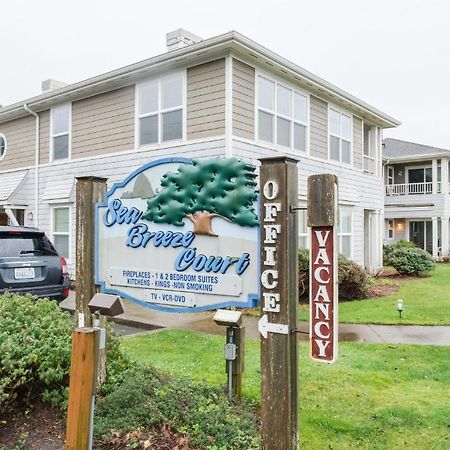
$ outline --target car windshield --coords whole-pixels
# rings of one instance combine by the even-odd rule
[[[0,233],[0,257],[16,257],[26,255],[57,255],[56,250],[46,236],[36,234],[24,233]]]

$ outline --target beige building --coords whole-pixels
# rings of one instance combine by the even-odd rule
[[[236,32],[231,32],[205,40],[183,30],[167,34],[167,53],[70,85],[50,80],[43,82],[43,94],[0,108],[0,223],[20,223],[41,228],[52,238],[61,253],[69,259],[69,267],[73,267],[75,254],[74,229],[75,224],[74,177],[92,175],[107,177],[109,184],[120,180],[144,163],[173,155],[200,158],[220,155],[241,157],[256,164],[259,157],[281,153],[299,158],[299,200],[306,203],[306,178],[313,173],[334,173],[339,177],[340,209],[339,247],[341,252],[374,272],[382,266],[383,207],[382,130],[400,124],[395,119]],[[305,222],[305,213],[301,212],[299,233],[302,245],[307,245],[308,232]]]
[[[385,243],[393,243],[401,239],[408,240],[432,254],[435,259],[441,259],[449,256],[449,217],[450,213],[449,168],[450,150],[443,149],[394,139],[385,139],[383,147],[385,182]]]

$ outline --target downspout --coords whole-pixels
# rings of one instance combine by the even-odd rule
[[[39,172],[39,161],[40,139],[39,135],[40,131],[40,119],[38,114],[30,109],[28,105],[24,103],[23,107],[25,111],[34,116],[36,120],[35,131],[35,184],[34,188],[35,192],[34,225],[37,229],[39,225]]]

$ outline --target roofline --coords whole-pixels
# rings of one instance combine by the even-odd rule
[[[150,69],[202,56],[209,52],[231,49],[235,46],[237,50],[241,47],[286,69],[312,86],[327,94],[349,103],[351,107],[359,108],[373,115],[387,127],[394,127],[400,125],[399,121],[375,108],[328,82],[282,57],[241,34],[234,31],[233,31],[193,44],[183,48],[164,53],[156,56],[70,85],[0,108],[0,123],[16,118],[25,116],[29,114],[24,110],[24,104],[33,109],[43,110],[63,101],[76,100],[110,90],[113,83],[118,82],[125,86],[127,80],[134,84],[133,77],[138,77]]]
[[[418,161],[427,160],[435,158],[450,157],[450,151],[448,152],[435,153],[425,154],[412,155],[409,157],[401,156],[393,157],[383,156],[383,161],[388,162],[393,162],[397,163]]]

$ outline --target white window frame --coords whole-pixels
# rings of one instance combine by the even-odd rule
[[[72,103],[64,103],[66,104],[61,104],[50,109],[50,147],[49,151],[50,157],[50,162],[56,162],[67,161],[71,159],[72,143]],[[53,112],[56,110],[64,107],[68,107],[68,131],[61,133],[53,134]],[[54,159],[54,138],[56,137],[63,136],[68,134],[68,154],[66,158],[62,158]]]
[[[354,240],[353,235],[354,226],[353,219],[353,208],[348,205],[339,205],[339,211],[338,234],[338,243],[339,253],[342,254],[342,236],[350,236],[350,256],[343,255],[350,259],[353,259],[353,244]],[[350,225],[351,229],[350,232],[341,232],[341,209],[344,208],[350,210]]]
[[[395,176],[394,167],[392,166],[387,166],[387,185],[389,185],[390,186],[395,184]]]
[[[405,184],[410,184],[408,180],[409,180],[409,171],[418,169],[422,169],[424,173],[424,180],[426,180],[426,172],[425,174],[426,169],[432,169],[432,165],[419,165],[415,166],[406,166],[405,169]],[[432,178],[433,176],[433,170],[432,172]],[[433,182],[433,178],[432,181],[430,182]]]
[[[394,240],[395,238],[395,223],[394,219],[388,219],[387,224],[387,229],[388,231],[387,236],[388,240]]]
[[[299,216],[301,214],[305,214],[305,224],[306,232],[302,232],[300,229],[300,224],[301,222],[299,217],[298,220],[299,226],[298,235],[299,241],[300,243],[300,238],[305,238],[306,245],[303,247],[299,245],[299,248],[305,249],[309,249],[310,247],[310,227],[307,226],[307,211],[305,206],[305,209],[300,209],[298,212]]]
[[[8,146],[6,137],[4,133],[0,133],[0,138],[3,138],[5,146],[4,151],[2,155],[0,155],[0,160],[1,162],[4,158],[7,152],[7,148]]]
[[[353,115],[344,110],[341,109],[332,104],[328,104],[327,117],[327,123],[328,131],[327,129],[328,151],[328,161],[335,164],[340,164],[347,167],[353,167],[354,158],[353,151]],[[349,118],[351,127],[350,132],[350,163],[342,162],[342,140],[348,141],[342,137],[331,132],[330,119],[330,110],[334,111]],[[339,139],[339,160],[331,159],[331,135]],[[363,156],[364,154],[364,146],[363,148]]]
[[[149,78],[140,82],[135,84],[135,149],[144,149],[161,146],[163,144],[168,146],[186,142],[187,137],[187,114],[186,110],[187,106],[187,69],[185,70],[162,74],[156,77]],[[180,106],[162,109],[162,89],[161,87],[163,79],[180,76],[181,76],[182,82],[182,102],[181,106],[182,116],[182,135],[180,139],[176,139],[165,141],[162,140],[162,114],[168,112],[180,110]],[[156,81],[158,84],[158,110],[150,113],[140,114],[140,90],[147,85],[155,83]],[[158,141],[153,143],[145,144],[140,145],[140,119],[158,114]]]
[[[53,245],[55,245],[54,235],[64,236],[68,236],[68,242],[69,256],[65,257],[68,264],[72,261],[72,206],[69,204],[52,204],[51,207],[50,227]],[[55,222],[55,210],[63,208],[68,209],[69,218],[68,225],[68,232],[54,232]],[[59,256],[64,257],[64,254]]]
[[[289,83],[260,71],[256,71],[255,76],[255,139],[257,143],[264,145],[269,144],[277,149],[282,150],[288,149],[292,152],[302,155],[310,155],[310,94],[307,92]],[[272,110],[259,106],[259,93],[258,82],[260,77],[265,79],[275,84],[274,103],[274,110]],[[292,91],[291,104],[292,117],[286,116],[277,112],[277,87],[278,85],[283,87]],[[272,133],[274,138],[273,142],[264,140],[259,138],[259,110],[274,116]],[[278,144],[277,139],[277,116],[290,122],[290,138],[289,136],[290,145],[286,146]],[[306,98],[306,124],[294,118],[294,92]],[[294,148],[294,124],[298,124],[305,127],[305,151]]]

